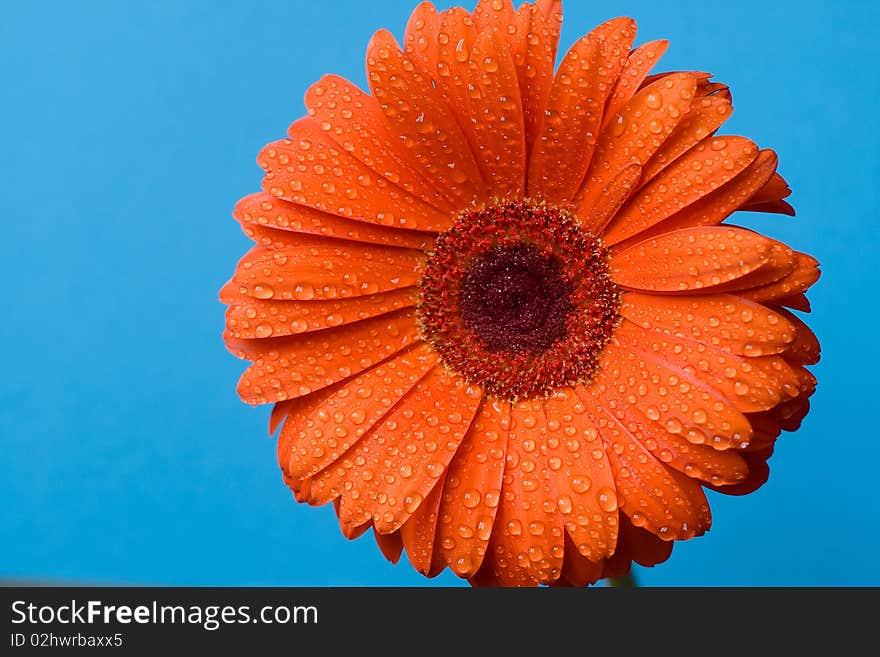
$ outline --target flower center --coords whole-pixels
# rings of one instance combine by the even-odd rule
[[[491,396],[512,401],[549,395],[555,389],[588,381],[595,370],[601,351],[610,339],[619,318],[620,293],[608,274],[607,253],[597,238],[581,230],[576,218],[565,210],[525,201],[500,203],[483,209],[464,212],[454,226],[440,235],[426,263],[420,284],[419,323],[422,335],[440,355],[445,364]]]
[[[531,245],[521,244],[508,247],[497,247],[473,260],[465,273],[461,290],[461,319],[465,327],[482,339],[490,350],[516,352],[524,350],[543,352],[558,339],[564,336],[572,304],[570,299],[571,285],[564,275],[556,256],[543,253]]]

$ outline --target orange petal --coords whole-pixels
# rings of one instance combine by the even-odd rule
[[[474,153],[491,197],[504,197],[522,198],[525,188],[525,139],[523,110],[516,68],[508,42],[508,30],[514,23],[514,12],[509,0],[479,0],[474,12],[476,33],[470,57],[469,78],[471,128],[477,148]]]
[[[264,250],[278,250],[293,247],[334,243],[319,235],[280,230],[246,223],[241,223],[242,232]]]
[[[459,577],[475,576],[481,565],[489,543],[501,494],[502,478],[507,450],[510,408],[509,404],[485,399],[449,468],[439,513],[441,520],[438,530],[438,539],[444,560]]]
[[[643,234],[642,238],[688,227],[718,225],[743,205],[746,199],[768,179],[772,176],[777,166],[777,156],[772,150],[762,150],[752,164],[735,178],[718,189],[689,205]]]
[[[796,328],[784,315],[734,295],[669,296],[628,293],[622,296],[621,315],[644,329],[704,343],[739,355],[754,356],[789,352],[796,335]]]
[[[581,390],[563,389],[554,393],[544,403],[547,462],[552,476],[553,506],[563,519],[566,531],[581,554],[592,561],[598,561],[614,553],[618,530],[618,503],[614,478],[607,454],[595,426],[588,400]]]
[[[393,36],[386,30],[380,30],[371,38],[367,54],[367,70],[370,87],[392,133],[407,146],[421,166],[424,177],[432,184],[443,188],[453,195],[460,209],[485,197],[479,169],[465,137],[456,123],[455,119],[430,79],[421,74],[410,59],[401,51]]]
[[[657,40],[642,45],[631,52],[609,98],[606,106],[604,123],[607,125],[623,108],[638,90],[651,69],[663,55],[668,47],[668,40]]]
[[[511,0],[477,0],[473,15],[474,28],[478,37],[485,32],[498,32],[504,39],[505,50],[509,47],[507,43],[510,33],[516,26],[516,14]]]
[[[747,461],[749,466],[749,475],[747,479],[737,484],[722,486],[708,486],[716,491],[727,495],[738,496],[749,494],[761,487],[769,479],[770,471],[767,461],[773,454],[773,446],[757,452],[748,452],[743,455]]]
[[[434,573],[432,567],[435,560],[435,554],[438,550],[437,529],[439,514],[439,506],[445,484],[446,475],[444,473],[412,515],[402,526],[400,532],[411,565],[419,572],[427,576],[432,576],[440,573]]]
[[[287,484],[293,493],[295,500],[300,503],[305,503],[309,492],[311,482],[310,480],[300,481],[290,478],[286,473],[282,473],[285,484]]]
[[[602,572],[601,579],[612,579],[623,578],[631,572],[632,566],[632,560],[628,551],[621,548],[611,557],[602,562],[603,567]]]
[[[798,396],[767,411],[765,415],[781,428],[786,431],[795,431],[799,428],[809,409],[809,398],[816,392],[817,379],[811,372],[801,365],[793,364],[792,367],[799,383],[799,392]]]
[[[233,214],[236,219],[241,222],[247,234],[247,225],[322,236],[327,237],[424,250],[433,244],[433,234],[422,232],[389,228],[343,218],[276,198],[264,192],[243,197],[237,204]],[[257,236],[249,234],[253,239],[258,240]]]
[[[621,542],[624,550],[633,561],[645,567],[652,567],[667,560],[671,554],[674,542],[662,540],[652,533],[633,525],[625,516],[621,521]]]
[[[771,303],[778,300],[802,293],[811,287],[820,277],[817,260],[809,255],[801,253],[796,253],[796,268],[790,274],[779,280],[768,284],[739,292],[742,297],[761,303]]]
[[[755,204],[749,203],[739,208],[745,211],[787,215],[790,216],[796,216],[796,211],[793,206],[785,201],[780,200],[765,203]]]
[[[350,540],[355,540],[367,532],[372,526],[369,520],[358,525],[352,525],[348,524],[342,520],[341,503],[341,499],[334,500],[334,506],[339,517],[340,529],[344,536]]]
[[[611,121],[602,132],[576,203],[578,215],[584,214],[595,203],[603,188],[624,168],[634,162],[641,165],[646,164],[690,109],[696,87],[696,81],[691,74],[681,74],[663,79],[640,90]]]
[[[814,333],[799,317],[784,309],[778,307],[777,311],[795,328],[795,337],[785,354],[786,359],[802,364],[811,365],[819,362],[821,353],[820,343]]]
[[[667,79],[672,79],[684,75],[692,76],[695,80],[697,84],[697,97],[704,95],[710,90],[708,87],[710,78],[712,78],[712,74],[707,72],[697,71],[668,71],[649,75],[644,80],[640,88],[640,90],[657,82]]]
[[[625,319],[615,335],[615,339],[643,356],[659,359],[721,393],[731,406],[742,412],[754,412],[766,410],[798,395],[798,381],[790,366],[779,356],[743,357],[700,343],[650,331],[646,331]],[[712,443],[722,448],[737,446],[744,440],[745,431],[740,428],[740,436],[733,432],[719,428],[711,438]],[[706,427],[713,425],[720,412],[706,412]]]
[[[299,397],[346,379],[388,358],[419,339],[413,310],[405,310],[329,330],[292,337],[261,340],[243,340],[227,339],[227,346],[236,356],[255,361],[240,378],[238,389],[239,394],[246,403],[263,404]]]
[[[715,448],[716,441],[707,439],[706,432],[714,433],[714,425],[723,425],[728,432],[728,424],[741,430],[739,446],[747,444],[751,436],[751,428],[746,418],[729,407],[720,395],[707,386],[683,373],[631,350],[624,351],[619,346],[611,345],[602,356],[602,372],[588,389],[589,394],[607,401],[603,403],[636,439],[662,462],[693,478],[709,482],[732,483],[743,479],[746,473],[745,463],[734,450],[723,451]],[[712,418],[713,429],[706,428],[710,410],[720,416]]]
[[[380,534],[374,530],[374,537],[380,550],[386,558],[393,564],[397,564],[402,553],[403,547],[400,532],[395,532],[391,534]]]
[[[527,155],[527,162],[531,155],[534,143],[540,133],[553,81],[556,55],[559,40],[561,21],[553,16],[556,9],[548,7],[544,12],[539,6],[526,3],[521,6],[517,13],[516,22],[516,31],[511,37],[511,46],[516,67],[524,117],[524,126]],[[560,0],[556,0],[553,4],[561,6]]]
[[[425,258],[422,254],[415,251],[305,236],[297,246],[271,250],[255,247],[240,262],[230,284],[233,293],[237,290],[240,295],[261,299],[310,301],[316,299],[328,300],[368,295],[416,285],[420,277],[418,269]]]
[[[227,336],[240,339],[258,339],[287,336],[322,330],[352,323],[417,305],[418,293],[416,288],[410,287],[378,294],[339,300],[295,302],[241,298],[231,302],[226,313]]]
[[[685,208],[722,186],[747,168],[757,158],[758,150],[754,143],[742,137],[710,137],[694,147],[678,159],[638,192],[619,212],[606,230],[603,238],[608,245],[614,245],[655,225]]]
[[[601,234],[605,227],[636,189],[640,180],[642,170],[640,165],[633,163],[624,168],[604,189],[593,205],[586,210],[587,214],[582,216],[581,222],[585,229],[595,235]]]
[[[559,583],[576,587],[583,587],[595,583],[601,578],[603,569],[603,560],[592,561],[583,556],[578,550],[571,538],[566,533],[565,542],[565,552],[564,561]]]
[[[580,189],[598,139],[606,100],[624,65],[636,33],[635,21],[627,18],[616,18],[598,27],[575,44],[560,64],[547,103],[541,134],[535,142],[529,166],[528,193],[532,197],[559,205],[565,205],[572,200]]]
[[[332,466],[325,469],[316,476],[312,487],[340,491],[343,496],[340,520],[354,526],[371,519],[379,533],[390,533],[400,528],[420,506],[442,476],[470,425],[479,404],[481,393],[439,365],[426,375],[383,419],[382,423],[371,430]]]
[[[432,78],[436,76],[438,57],[438,37],[440,21],[438,12],[432,2],[421,2],[414,10],[411,15],[406,28],[403,44],[405,54],[420,70],[424,74]]]
[[[639,242],[614,254],[611,259],[611,273],[614,281],[625,288],[657,292],[692,292],[707,289],[741,278],[768,262],[772,241],[756,233],[740,228],[719,226],[681,229]]]
[[[676,367],[671,354],[672,345],[664,342],[665,336],[654,341],[655,333],[647,337],[634,332],[641,330],[625,322],[616,334],[614,340],[606,349],[608,361],[605,365],[606,370],[618,371],[619,376],[610,378],[608,386],[622,394],[627,393],[628,404],[638,404],[645,417],[672,433],[682,435],[692,443],[709,445],[720,450],[748,445],[753,432],[746,418],[723,393],[712,386],[717,378],[712,371],[695,373],[692,368]],[[763,410],[767,405],[743,403],[748,410]],[[727,360],[706,365],[723,366],[727,364]],[[688,354],[688,358],[697,359],[694,354]]]
[[[308,90],[305,96],[305,103],[310,115],[318,122],[325,133],[338,146],[368,167],[377,175],[383,177],[432,206],[451,212],[456,209],[454,195],[445,196],[446,189],[426,183],[421,176],[421,166],[411,153],[389,129],[376,99],[365,93],[352,83],[336,75],[326,75]]]
[[[701,435],[695,433],[686,435],[684,425],[673,414],[662,417],[651,412],[653,420],[645,414],[647,409],[641,405],[632,403],[632,390],[618,382],[601,377],[594,380],[590,392],[607,400],[604,404],[637,440],[661,462],[692,478],[707,482],[725,484],[735,483],[744,479],[748,473],[748,468],[740,455],[733,450],[722,451],[706,445],[692,443],[688,438],[699,440]],[[653,378],[664,376],[667,383],[677,376],[672,369],[654,366],[649,370]],[[672,404],[687,404],[688,400],[682,399],[678,392],[683,386],[673,389],[674,394]],[[710,392],[701,391],[700,401],[711,403],[718,398]],[[669,387],[655,385],[652,377],[651,385],[656,386],[656,394],[664,397],[669,395]],[[633,376],[632,381],[641,381]]]
[[[732,96],[728,85],[723,83],[706,80],[699,80],[697,88],[697,97],[706,97],[710,96],[725,99],[728,103],[732,103]]]
[[[760,190],[753,195],[743,207],[752,210],[752,206],[759,206],[779,202],[791,195],[791,190],[788,184],[780,174],[775,173]]]
[[[556,512],[552,473],[549,459],[541,448],[547,441],[547,428],[540,399],[514,404],[511,409],[507,454],[502,486],[501,505],[506,523],[499,540],[513,557],[518,568],[525,571],[534,579],[542,583],[549,583],[559,578],[564,554],[563,525],[562,515]]]
[[[561,26],[563,20],[562,7],[562,0],[536,0],[534,4],[541,12],[544,17],[549,20],[551,19],[560,26]]]
[[[665,540],[685,540],[702,534],[709,529],[711,522],[708,503],[699,483],[676,473],[656,459],[613,413],[602,407],[601,413],[596,419],[597,425],[608,452],[618,491],[621,509],[635,525],[644,528]],[[602,406],[602,400],[596,406]]]
[[[306,117],[294,123],[289,130],[290,138],[272,143],[265,147],[258,156],[258,163],[266,172],[263,181],[263,189],[273,196],[343,217],[380,225],[438,232],[447,229],[453,221],[449,215],[434,208],[380,176],[332,142],[313,118]]]
[[[313,476],[335,462],[388,415],[393,407],[413,389],[438,362],[438,356],[424,343],[339,385],[309,396],[285,422],[279,439],[288,446],[281,466],[292,476],[299,479]]]
[[[540,583],[531,576],[528,568],[521,561],[509,533],[509,522],[522,522],[516,515],[507,516],[516,509],[511,509],[502,502],[498,509],[488,551],[479,570],[468,582],[475,586],[536,587]]]
[[[284,401],[274,404],[270,415],[269,428],[269,434],[274,435],[276,431],[283,421],[287,418],[291,411],[295,410],[297,402],[303,398],[296,398],[298,399]]]
[[[767,261],[759,268],[745,276],[716,286],[713,291],[720,292],[738,292],[742,290],[759,287],[782,280],[795,270],[797,263],[797,256],[795,251],[781,242],[770,240],[770,248]]]
[[[732,106],[728,100],[722,97],[714,96],[709,96],[696,99],[688,112],[669,137],[645,166],[645,181],[650,180],[671,164],[679,157],[710,136],[729,118],[733,110]]]
[[[314,246],[325,246],[329,244],[339,244],[350,246],[348,238],[341,242],[335,241],[341,238],[328,237],[318,234],[277,229],[254,224],[242,223],[241,227],[243,232],[259,246],[267,250],[279,250],[293,247]],[[412,235],[424,236],[424,240],[419,238],[418,243],[424,245],[418,250],[425,250],[433,245],[435,236],[433,233],[387,229],[391,232],[403,234],[403,239],[397,241],[402,244],[401,248],[413,248],[403,245],[407,242],[416,242],[416,240],[408,239]],[[368,224],[356,222],[348,222],[366,227]],[[367,244],[375,246],[376,242],[362,241]],[[390,249],[395,248],[388,245],[382,245]]]
[[[470,55],[475,39],[475,33],[472,14],[460,7],[453,7],[439,14],[437,66],[433,77],[437,90],[471,147],[472,152],[476,151],[476,145],[470,122],[470,106],[468,85],[470,77]]]
[[[804,293],[800,293],[774,299],[774,304],[778,306],[800,311],[808,313],[812,310],[810,302]]]

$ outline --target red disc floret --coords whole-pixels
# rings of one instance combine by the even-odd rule
[[[422,333],[449,367],[492,396],[512,401],[545,396],[558,388],[588,381],[596,368],[601,351],[608,342],[619,319],[620,292],[609,277],[607,252],[597,237],[583,231],[574,215],[550,205],[510,201],[463,213],[455,225],[439,236],[426,264],[420,284],[419,322]]]

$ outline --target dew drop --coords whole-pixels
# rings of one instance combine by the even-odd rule
[[[253,289],[253,296],[259,299],[269,299],[274,297],[275,293],[272,287],[265,285],[255,285]]]
[[[475,489],[469,489],[463,492],[462,503],[466,508],[472,509],[478,506],[481,501],[481,495],[479,491]]]
[[[404,498],[404,507],[407,512],[411,514],[415,512],[419,507],[423,500],[422,496],[418,493],[412,493]]]
[[[598,489],[597,498],[600,508],[609,513],[610,513],[618,509],[618,500],[615,491],[606,487]]]
[[[590,488],[592,484],[590,478],[584,475],[578,475],[571,478],[571,486],[573,491],[579,494],[587,492]]]
[[[297,300],[301,300],[305,301],[314,299],[315,294],[314,289],[310,284],[306,283],[300,283],[295,287],[294,292],[294,296]]]

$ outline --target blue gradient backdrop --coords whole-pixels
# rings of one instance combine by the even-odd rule
[[[340,536],[332,509],[297,506],[281,481],[266,428],[268,409],[253,409],[239,402],[234,387],[244,365],[225,351],[220,338],[224,314],[216,294],[249,244],[229,214],[236,199],[260,187],[257,151],[303,113],[302,96],[309,84],[330,71],[364,84],[364,50],[372,31],[386,25],[400,36],[414,1],[131,1],[46,2],[4,2],[0,30],[0,190],[4,199],[3,226],[0,415],[0,577],[69,582],[224,585],[420,585],[426,582],[406,565],[389,566],[368,536],[350,543]],[[732,85],[737,112],[724,130],[749,136],[780,153],[781,169],[793,188],[798,218],[752,215],[740,220],[819,257],[825,275],[810,294],[815,310],[810,320],[825,349],[813,411],[799,433],[781,438],[768,485],[745,499],[713,495],[714,527],[705,537],[678,545],[669,563],[637,574],[644,585],[880,585],[877,477],[880,449],[876,433],[877,306],[873,293],[878,261],[878,145],[876,117],[879,4],[872,2],[567,2],[563,47],[612,15],[629,14],[640,22],[639,42],[665,37],[673,42],[662,69],[705,69]],[[446,574],[432,583],[459,584]]]

